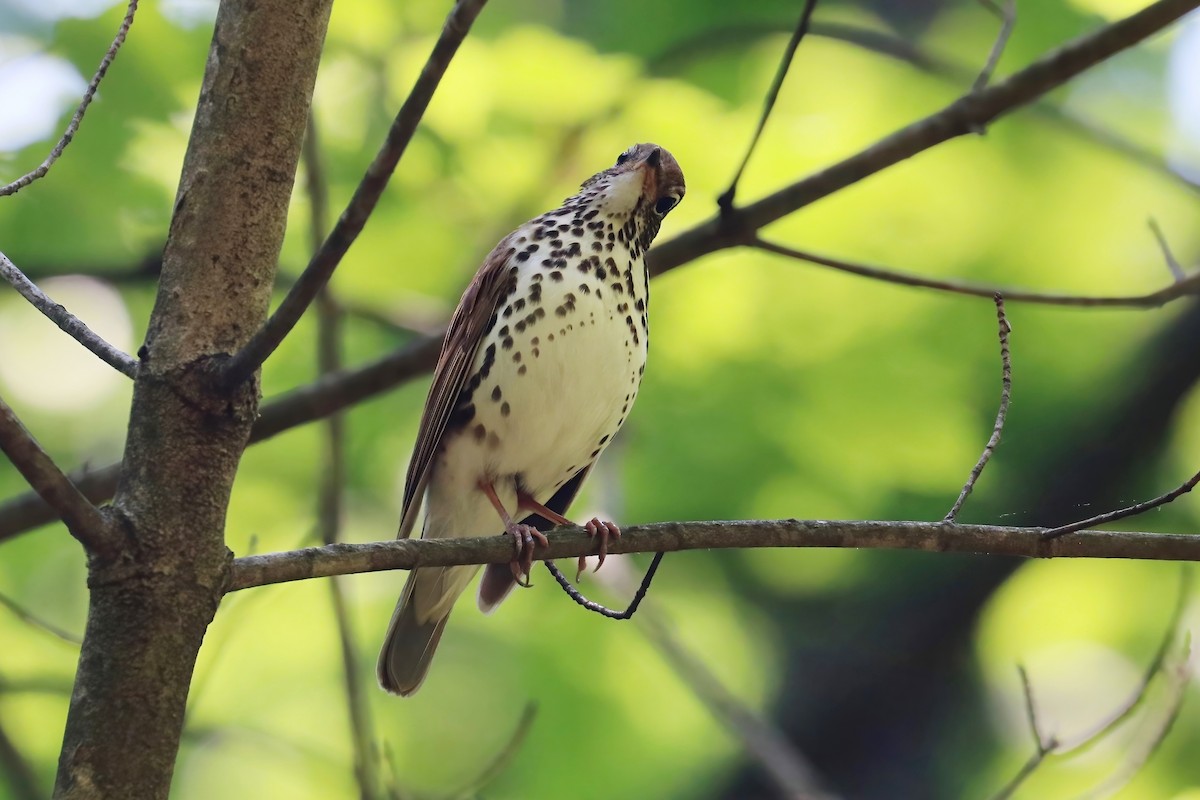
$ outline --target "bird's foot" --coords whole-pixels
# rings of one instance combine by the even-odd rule
[[[514,559],[509,563],[513,575],[518,585],[527,588],[531,587],[530,575],[535,549],[539,544],[544,547],[548,546],[548,539],[543,533],[532,526],[526,524],[512,523],[507,527],[506,534],[513,536],[514,546]]]
[[[587,533],[594,538],[598,538],[599,542],[598,562],[594,571],[599,569],[603,564],[606,558],[608,545],[610,538],[619,538],[621,534],[620,529],[615,523],[608,521],[603,521],[598,518],[594,518],[583,526]],[[586,569],[586,556],[579,556],[577,567],[576,584]]]

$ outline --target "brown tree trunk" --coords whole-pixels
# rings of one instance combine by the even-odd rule
[[[136,383],[121,481],[111,513],[129,536],[129,552],[116,562],[91,561],[89,616],[58,769],[55,798],[165,798],[169,792],[195,658],[227,581],[229,555],[224,545],[224,523],[231,486],[259,404],[256,380],[223,394],[212,379],[215,367],[242,346],[265,319],[313,88],[332,0],[225,0],[221,3],[165,252],[161,280]]]

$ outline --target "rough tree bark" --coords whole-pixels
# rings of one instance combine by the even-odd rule
[[[210,378],[222,362],[245,343],[265,319],[316,74],[332,0],[222,0],[165,251],[162,277],[136,381],[121,482],[110,515],[128,536],[127,553],[112,562],[95,557],[89,563],[90,606],[84,642],[69,711],[55,789],[59,798],[156,798],[168,796],[195,657],[227,581],[229,556],[222,537],[230,489],[259,404],[256,380],[223,394]]]

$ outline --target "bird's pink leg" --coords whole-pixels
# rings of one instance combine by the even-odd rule
[[[621,534],[618,526],[614,523],[594,518],[583,526],[588,534],[594,538],[599,536],[599,557],[595,570],[599,569],[605,561],[610,537],[619,538]],[[574,525],[574,523],[560,514],[548,508],[523,491],[518,491],[517,495],[519,510],[531,511],[549,521],[559,525]],[[576,583],[587,566],[585,556],[580,556],[577,563]]]
[[[510,565],[517,584],[527,588],[531,586],[530,578],[534,551],[537,545],[548,546],[548,541],[545,535],[532,526],[515,522],[504,507],[497,495],[491,482],[480,479],[477,485],[489,500],[503,521],[506,533],[512,536],[514,541],[514,558]]]

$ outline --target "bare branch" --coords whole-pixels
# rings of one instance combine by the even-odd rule
[[[474,780],[460,790],[449,794],[451,798],[466,800],[475,798],[505,770],[519,751],[537,716],[537,702],[530,701],[524,708],[512,733],[503,747]]]
[[[939,111],[896,132],[856,154],[753,203],[718,216],[653,249],[649,255],[651,274],[658,274],[715,250],[751,242],[755,230],[945,141],[970,133],[1064,84],[1087,69],[1157,33],[1199,5],[1200,0],[1159,0],[1141,11],[1058,48],[1017,73],[978,92],[965,95]],[[1010,292],[1004,292],[1007,299],[1017,299]]]
[[[137,376],[138,362],[127,354],[114,347],[93,331],[84,323],[46,295],[16,267],[4,253],[0,252],[0,275],[9,283],[39,311],[65,332],[106,363],[131,379]]]
[[[1182,267],[1178,261],[1174,256],[1166,239],[1162,231],[1157,222],[1154,218],[1148,218],[1148,225],[1160,248],[1167,266],[1176,282],[1183,282],[1187,277]]]
[[[343,583],[335,576],[329,583],[330,598],[338,635],[349,724],[354,753],[354,772],[361,800],[374,800],[378,794],[372,745],[373,738],[368,706]],[[342,503],[345,481],[345,442],[343,413],[335,412],[325,420],[324,461],[317,500],[318,528],[323,544],[332,544],[339,539],[341,529]],[[318,129],[311,109],[301,157],[306,168],[306,187],[310,202],[310,232],[313,252],[319,252],[327,228],[328,196],[324,167],[320,154]],[[317,335],[318,374],[324,376],[341,369],[341,312],[325,285],[316,297],[318,330]]]
[[[1048,530],[1042,535],[1047,542],[1067,534],[1137,515],[1166,504],[1191,491],[1200,481],[1199,471],[1183,484],[1167,493],[1153,499],[1139,503],[1114,511],[1098,515],[1072,523]]]
[[[82,643],[82,637],[69,632],[46,620],[25,608],[7,595],[0,593],[0,604],[6,607],[15,615],[24,622],[49,634],[65,642],[79,647]]]
[[[1011,396],[1011,366],[1009,346],[1009,336],[1011,328],[1006,317],[1002,295],[997,293],[994,297],[998,322],[1002,368],[1002,389],[1000,403],[992,434],[975,466],[972,470],[957,499],[943,519],[947,522],[953,522],[956,517],[999,443],[1005,423]]]
[[[710,711],[742,744],[747,755],[759,763],[778,791],[778,796],[796,800],[833,800],[833,795],[821,788],[821,782],[812,764],[795,748],[782,731],[748,707],[717,678],[707,665],[674,636],[671,629],[658,614],[648,613],[639,618],[646,636],[681,679]]]
[[[1137,532],[1093,531],[1044,540],[1046,529],[908,521],[791,520],[668,522],[627,528],[619,539],[609,540],[609,553],[670,552],[686,550],[779,547],[818,547],[916,550],[930,552],[967,552],[1033,558],[1126,558],[1154,560],[1200,561],[1200,534],[1168,534]],[[512,557],[511,542],[501,537],[405,540],[356,544],[344,543],[234,559],[228,592],[255,586],[343,574],[437,566],[510,562]],[[581,528],[560,528],[548,534],[550,544],[536,555],[543,560],[596,555],[597,543]]]
[[[417,339],[408,345],[354,370],[338,372],[285,394],[264,405],[251,431],[250,444],[260,442],[292,428],[311,422],[385,391],[431,370],[436,359],[441,339],[439,335]],[[0,504],[0,542],[57,518],[53,510],[35,493],[26,493]],[[104,502],[114,495],[121,464],[113,464],[102,468],[86,471],[75,479],[79,489],[94,503]]]
[[[722,214],[732,211],[736,193],[740,180],[756,147],[775,104],[785,78],[799,45],[808,31],[811,17],[815,9],[817,0],[806,0],[796,27],[783,55],[765,99],[763,110],[746,152],[727,190],[718,197],[717,204]]]
[[[1184,617],[1190,596],[1191,579],[1189,569],[1185,565],[1181,570],[1180,583],[1174,610],[1159,647],[1130,699],[1115,710],[1108,719],[1070,743],[1045,734],[1038,722],[1037,710],[1028,674],[1023,666],[1018,666],[1025,704],[1026,715],[1035,745],[1034,751],[1010,781],[993,796],[994,800],[1007,800],[1051,756],[1058,757],[1079,752],[1103,740],[1134,713],[1147,698],[1152,681],[1161,674],[1169,678],[1171,694],[1166,717],[1150,739],[1116,772],[1084,797],[1104,796],[1122,785],[1141,768],[1165,737],[1178,715],[1190,675],[1190,643],[1185,641],[1184,652],[1179,664],[1172,666],[1167,663],[1173,648],[1185,636]]]
[[[325,285],[360,232],[380,198],[452,59],[487,0],[458,0],[446,19],[442,32],[412,90],[398,112],[380,149],[331,232],[280,305],[263,326],[229,362],[222,374],[222,382],[226,388],[236,386],[249,378],[274,351],[303,315],[321,288]]]
[[[1016,11],[1015,0],[1004,0],[1003,9],[993,0],[978,0],[980,4],[998,16],[1001,21],[1000,29],[983,68],[972,86],[972,91],[977,92],[986,88],[1006,47],[1016,22]]]
[[[837,259],[773,243],[756,236],[748,244],[759,249],[798,260],[809,262],[847,273],[895,284],[924,288],[977,297],[992,297],[1001,293],[1007,301],[1078,307],[1111,307],[1144,308],[1160,307],[1173,300],[1200,293],[1200,272],[1194,273],[1183,280],[1174,282],[1163,288],[1147,294],[1123,296],[1094,296],[1036,292],[951,280],[927,278],[909,273]]]
[[[1084,732],[1073,740],[1061,742],[1056,749],[1058,753],[1065,754],[1083,750],[1095,743],[1129,719],[1139,708],[1147,697],[1151,683],[1161,673],[1166,671],[1168,659],[1181,637],[1186,635],[1185,617],[1191,596],[1191,572],[1185,564],[1180,570],[1180,580],[1174,608],[1156,651],[1143,673],[1142,679],[1132,692],[1126,702],[1117,707],[1110,716],[1090,730]]]
[[[0,187],[0,197],[11,195],[46,175],[51,167],[58,159],[73,139],[87,110],[118,51],[124,42],[137,8],[138,0],[129,0],[126,13],[111,44],[103,57],[69,123],[65,132],[39,167],[8,184]]]
[[[1038,722],[1036,705],[1027,671],[1023,665],[1018,665],[1018,672],[1022,687],[1026,716],[1035,744],[1034,751],[1013,777],[993,796],[991,800],[1008,800],[1058,746],[1055,737],[1045,737]]]
[[[59,469],[22,424],[8,405],[0,398],[0,448],[33,489],[58,513],[71,533],[88,551],[108,557],[115,552],[115,543],[107,522],[96,507],[91,504]]]

